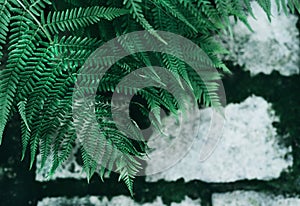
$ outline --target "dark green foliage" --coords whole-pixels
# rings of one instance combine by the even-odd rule
[[[43,167],[50,155],[53,163],[50,174],[54,173],[57,167],[68,158],[77,140],[77,134],[75,128],[80,128],[80,134],[86,138],[81,148],[81,152],[85,170],[89,180],[96,171],[102,179],[106,172],[113,170],[120,172],[120,179],[124,180],[132,195],[133,179],[140,168],[139,159],[145,157],[147,144],[138,131],[138,126],[126,128],[138,143],[128,138],[129,134],[119,131],[111,118],[111,109],[118,110],[119,105],[113,105],[108,97],[111,92],[124,93],[137,93],[147,102],[146,106],[133,101],[144,116],[162,106],[175,115],[180,107],[180,102],[167,92],[161,89],[153,88],[146,88],[139,91],[133,87],[115,88],[122,77],[141,67],[150,66],[152,62],[164,67],[173,73],[175,81],[180,85],[181,77],[194,93],[198,101],[208,106],[219,106],[218,98],[215,97],[216,85],[205,86],[202,79],[187,65],[179,59],[171,55],[166,54],[138,53],[124,59],[114,65],[101,81],[99,86],[96,107],[97,127],[91,123],[92,118],[84,111],[80,114],[73,114],[72,105],[72,95],[78,71],[93,51],[107,41],[123,34],[144,29],[161,41],[167,43],[155,30],[163,30],[179,34],[190,39],[202,48],[220,71],[229,72],[227,68],[217,56],[226,51],[211,37],[230,30],[229,16],[233,16],[244,23],[250,28],[247,21],[247,13],[252,14],[250,0],[126,0],[122,1],[86,0],[0,0],[0,56],[2,64],[0,72],[0,143],[6,125],[12,114],[19,112],[22,122],[21,128],[22,132],[23,160],[27,147],[30,147],[31,160],[30,167],[34,164],[37,152],[41,153]],[[275,0],[279,10],[281,8],[286,12],[300,10],[299,0]],[[263,8],[269,18],[271,17],[271,0],[258,0],[259,5]],[[151,122],[158,128],[160,123],[159,114],[154,112]],[[153,70],[148,76],[157,81],[157,74]],[[97,78],[92,76],[86,76],[87,84]],[[81,118],[83,122],[74,122],[74,115]],[[220,75],[211,74],[210,79],[219,79]],[[137,46],[142,46],[140,40],[136,38]],[[77,102],[79,107],[85,102]],[[102,129],[99,137],[99,128]]]

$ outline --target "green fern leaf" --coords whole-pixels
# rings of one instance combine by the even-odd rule
[[[258,3],[263,9],[266,13],[266,14],[268,18],[270,22],[271,20],[271,0],[257,0]]]
[[[93,7],[69,9],[64,11],[58,11],[50,12],[47,17],[47,23],[43,22],[46,28],[48,28],[53,33],[57,33],[60,31],[73,31],[79,28],[82,28],[96,23],[102,20],[102,19],[111,20],[115,18],[128,13],[127,10],[116,8],[109,8],[97,6],[93,6]]]
[[[30,128],[28,124],[25,110],[26,101],[22,101],[18,103],[18,106],[19,112],[23,121],[25,124],[29,132],[30,130]]]
[[[1,23],[0,32],[0,59],[2,59],[3,55],[2,49],[3,51],[3,45],[7,44],[6,43],[7,36],[8,32],[8,26],[11,20],[11,12],[10,14],[11,7],[10,2],[7,0],[1,0],[0,3],[0,25]]]
[[[123,3],[128,10],[129,10],[133,17],[137,22],[141,24],[141,26],[151,34],[156,37],[161,41],[166,44],[168,43],[166,41],[159,36],[150,23],[148,22],[143,13],[141,4],[142,2],[142,0],[124,0]]]

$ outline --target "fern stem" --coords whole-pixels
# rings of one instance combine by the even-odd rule
[[[45,34],[51,43],[53,43],[53,41],[50,34],[49,33],[42,25],[38,19],[32,14],[20,0],[15,0],[20,4],[18,5],[22,6],[25,11],[29,14],[30,14],[30,15],[33,19],[38,25]]]

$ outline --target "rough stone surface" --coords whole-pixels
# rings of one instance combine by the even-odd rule
[[[244,102],[237,104],[230,104],[226,106],[225,111],[226,122],[223,131],[223,137],[210,157],[204,162],[199,162],[199,150],[204,143],[207,131],[210,125],[210,109],[203,110],[200,116],[194,113],[190,114],[187,122],[180,129],[180,134],[191,135],[195,129],[195,124],[200,123],[200,128],[196,140],[186,156],[179,160],[178,164],[169,169],[157,174],[146,177],[146,180],[152,182],[162,179],[169,181],[173,181],[182,178],[186,181],[197,179],[208,182],[230,182],[245,179],[254,179],[269,180],[279,177],[280,173],[287,168],[292,165],[292,159],[288,154],[292,149],[279,146],[276,131],[271,122],[278,121],[270,104],[260,97],[254,96],[247,98]],[[157,138],[156,143],[157,145],[161,139],[163,145],[167,141],[170,146],[178,133],[178,125],[167,119],[167,128],[165,132],[169,138]],[[177,158],[176,155],[161,155],[159,159],[148,162],[146,170],[155,170],[155,168],[160,167],[162,163],[173,161],[171,157]],[[170,154],[175,154],[179,151],[169,151]],[[185,145],[186,138],[180,138]],[[152,152],[160,152],[158,149]]]
[[[291,14],[287,17],[283,12],[279,13],[274,0],[272,2],[272,20],[269,22],[266,15],[263,10],[259,7],[258,3],[253,1],[252,4],[253,12],[256,18],[248,17],[249,23],[255,32],[253,34],[243,23],[239,22],[233,25],[233,38],[225,38],[223,39],[225,47],[230,51],[231,55],[226,57],[227,58],[242,66],[244,65],[246,70],[250,70],[250,74],[254,75],[260,73],[270,74],[273,70],[277,70],[283,75],[287,76],[299,73],[300,57],[300,45],[299,32],[296,26],[297,21],[297,17]]]
[[[130,197],[122,196],[115,197],[110,200],[109,199],[105,197],[101,199],[95,196],[90,196],[92,197],[86,197],[80,198],[76,197],[72,198],[59,197],[55,198],[44,198],[43,200],[39,201],[37,205],[40,206],[55,206],[59,205],[70,206],[84,206],[117,206],[167,206],[161,201],[163,200],[159,197],[152,203],[147,203],[141,204],[137,203],[132,199]],[[191,200],[191,199],[187,197],[180,203],[171,203],[171,206],[201,206],[201,201],[199,200]]]
[[[295,206],[300,205],[300,198],[298,197],[290,197],[276,196],[271,194],[261,193],[250,191],[236,191],[231,193],[215,194],[212,195],[213,206],[267,206]]]

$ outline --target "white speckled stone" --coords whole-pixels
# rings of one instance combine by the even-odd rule
[[[254,192],[255,191],[235,191],[231,193],[227,193],[213,194],[212,198],[213,206],[296,206],[300,205],[300,198],[298,197],[289,197],[291,198],[281,196],[277,196],[270,194]]]
[[[228,37],[223,39],[225,47],[231,52],[231,56],[227,56],[226,58],[232,60],[237,64],[244,66],[247,71],[248,69],[253,76],[261,72],[269,75],[273,70],[277,70],[283,75],[287,76],[299,73],[300,57],[300,47],[299,32],[296,26],[297,21],[297,17],[291,14],[287,16],[282,12],[279,14],[274,0],[272,2],[272,20],[269,22],[266,15],[255,0],[251,3],[256,19],[249,16],[248,19],[249,23],[255,32],[253,34],[243,23],[239,22],[233,25],[233,39]]]
[[[254,96],[250,96],[245,101],[238,104],[228,104],[225,109],[226,123],[223,132],[223,137],[210,157],[204,162],[199,162],[199,150],[204,143],[207,131],[210,125],[210,109],[203,110],[200,116],[194,113],[190,114],[187,122],[180,129],[181,134],[188,135],[193,135],[195,129],[195,125],[200,121],[200,130],[192,147],[184,158],[178,159],[178,163],[169,169],[159,173],[146,177],[146,181],[153,182],[163,179],[169,181],[173,181],[182,178],[186,181],[194,180],[196,179],[208,182],[231,182],[246,179],[253,179],[268,180],[279,177],[280,173],[292,165],[292,158],[288,154],[292,149],[279,146],[276,130],[272,125],[273,122],[278,120],[273,111],[270,104],[260,97]],[[177,129],[178,125],[168,119],[164,121],[168,123],[166,132],[170,139],[161,138],[162,144],[168,141],[170,145],[178,133]],[[166,162],[173,162],[172,157],[177,158],[176,155],[160,156],[159,160],[153,160],[149,161],[146,169],[151,171],[162,166],[160,164]],[[176,149],[169,154],[177,154]],[[158,137],[155,143],[159,144],[159,139]],[[186,138],[181,138],[184,143]],[[157,149],[152,152],[159,152]],[[283,157],[287,155],[287,159]]]
[[[137,203],[132,199],[129,197],[123,196],[119,196],[115,197],[110,200],[109,200],[105,197],[101,199],[101,198],[94,196],[90,196],[92,197],[86,197],[80,198],[76,197],[72,198],[59,197],[53,198],[45,198],[38,202],[37,206],[55,206],[59,205],[70,206],[77,206],[81,205],[88,206],[138,206],[166,206],[162,201],[161,197],[157,197],[155,201],[152,203],[147,203],[141,204]],[[182,202],[178,203],[171,203],[171,206],[201,206],[201,201],[199,200],[191,200],[190,198],[186,197]]]

